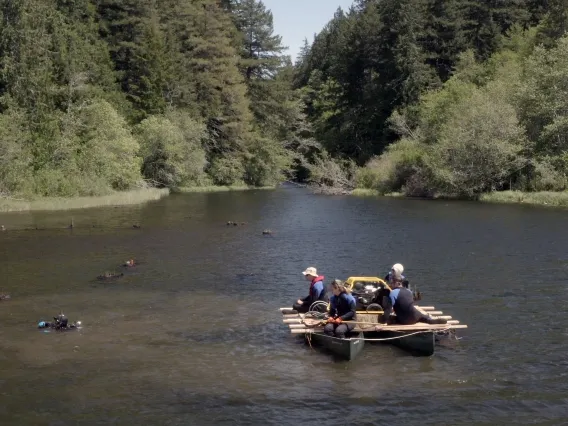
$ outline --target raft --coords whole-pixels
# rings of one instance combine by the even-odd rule
[[[435,324],[419,323],[412,325],[401,325],[397,324],[379,325],[379,316],[384,313],[380,311],[357,311],[357,317],[352,334],[343,339],[328,336],[323,333],[324,320],[321,313],[309,312],[305,314],[296,313],[292,314],[285,314],[292,308],[279,308],[283,315],[283,322],[289,326],[291,334],[298,335],[303,335],[308,342],[315,342],[342,358],[348,360],[353,360],[362,351],[365,341],[391,344],[416,356],[432,356],[435,352],[436,336],[441,333],[453,332],[457,329],[466,329],[467,325],[461,324],[450,316],[443,316],[443,312],[438,310],[433,306],[415,306],[421,311],[428,314],[434,318],[442,318],[447,320],[447,324]]]

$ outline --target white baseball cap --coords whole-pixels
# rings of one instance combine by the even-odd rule
[[[392,266],[392,270],[401,275],[403,274],[404,268],[402,264],[398,263]]]
[[[304,271],[301,273],[304,275],[309,275],[317,277],[318,276],[317,271],[318,270],[314,267],[309,267]]]

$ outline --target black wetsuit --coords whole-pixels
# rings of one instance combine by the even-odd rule
[[[386,299],[386,305],[384,313],[385,320],[389,320],[393,309],[396,316],[396,323],[406,325],[416,324],[418,322],[423,322],[431,324],[445,323],[439,320],[436,320],[420,312],[414,305],[414,300],[413,293],[408,289],[403,287],[399,287],[392,290]]]
[[[332,318],[340,318],[344,321],[356,321],[356,301],[352,295],[346,293],[342,293],[338,296],[333,295],[330,299],[330,309],[329,316]],[[347,332],[351,331],[356,326],[351,323],[347,324],[343,323],[338,324],[328,323],[324,328],[324,333],[328,335],[344,338]]]

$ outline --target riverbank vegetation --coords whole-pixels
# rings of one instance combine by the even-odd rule
[[[353,174],[353,165],[342,168],[346,187],[378,194],[399,193],[410,196],[496,200],[528,200],[558,205],[565,193],[552,196],[550,191],[564,191],[568,184],[568,140],[566,136],[568,117],[568,37],[563,35],[568,23],[568,10],[562,1],[533,2],[529,1],[477,2],[457,0],[358,0],[349,12],[338,12],[311,45],[307,44],[297,66],[296,83],[303,90],[309,122],[314,126],[315,137],[334,159],[353,160],[358,166]],[[538,197],[518,196],[521,192],[549,191]]]
[[[305,162],[303,155],[318,147],[307,131],[299,91],[292,88],[293,65],[283,53],[281,38],[273,33],[271,13],[257,0],[170,0],[159,2],[152,0],[25,0],[18,1],[0,0],[2,23],[0,27],[0,197],[5,200],[45,197],[99,197],[148,185],[160,188],[260,187],[272,186],[292,176]]]
[[[356,0],[348,11],[340,10],[320,33],[303,48],[294,65],[285,53],[281,38],[273,32],[272,15],[260,0],[131,0],[0,0],[0,198],[32,200],[41,197],[100,197],[147,186],[185,191],[271,187],[286,179],[314,186],[327,193],[363,192],[427,197],[513,199],[517,196],[483,195],[503,191],[563,191],[568,189],[568,84],[568,37],[568,12],[562,0],[479,2],[467,0]]]

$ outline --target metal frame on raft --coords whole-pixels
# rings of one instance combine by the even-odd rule
[[[378,322],[379,316],[383,314],[383,310],[369,311],[357,311],[357,321],[344,321],[355,325],[350,337],[343,339],[323,334],[323,329],[329,309],[329,303],[318,301],[311,305],[308,314],[288,313],[293,308],[279,308],[283,315],[283,322],[289,326],[292,335],[302,335],[311,346],[312,341],[322,346],[341,358],[352,360],[361,352],[365,342],[383,342],[392,344],[419,356],[433,356],[436,340],[436,335],[447,334],[455,335],[455,329],[465,329],[467,326],[438,310],[433,306],[415,306],[419,311],[434,318],[446,319],[447,324],[435,324],[419,323],[411,325],[402,325],[396,324],[384,325]],[[355,282],[379,283],[390,290],[389,286],[382,279],[375,277],[350,277],[345,281],[347,288],[352,289]],[[324,310],[322,304],[326,305]]]

